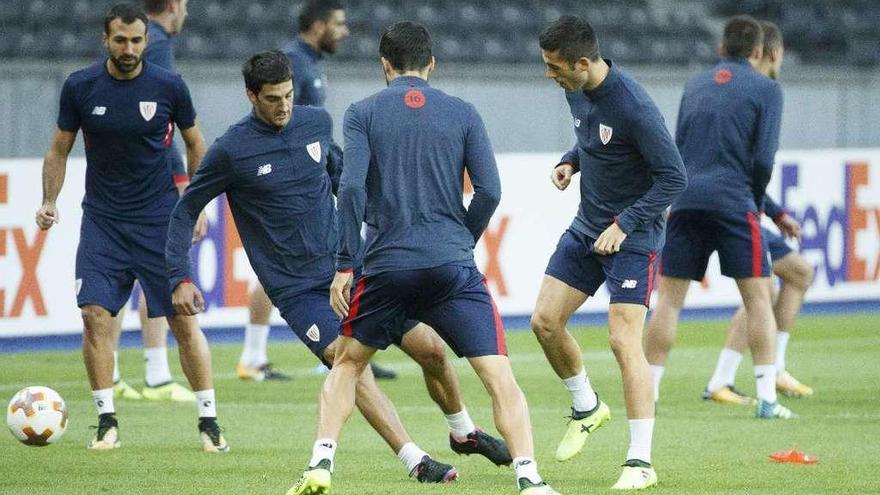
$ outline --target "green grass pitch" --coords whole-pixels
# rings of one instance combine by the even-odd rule
[[[240,348],[232,345],[213,346],[213,354],[220,419],[233,450],[227,455],[209,455],[199,451],[194,404],[117,401],[123,448],[109,452],[92,452],[84,449],[96,420],[79,351],[1,355],[0,396],[4,402],[23,385],[47,385],[59,391],[70,406],[70,426],[59,444],[44,448],[25,447],[6,434],[0,435],[0,494],[284,494],[309,459],[315,426],[316,400],[322,377],[311,373],[315,361],[299,343],[272,344],[269,354],[281,370],[294,372],[296,381],[285,383],[244,383],[233,374]],[[705,404],[698,398],[714,366],[727,322],[684,323],[664,379],[654,438],[654,462],[661,483],[648,493],[736,493],[759,494],[880,493],[876,474],[880,459],[880,330],[876,315],[805,317],[799,321],[789,348],[789,370],[817,391],[813,399],[783,399],[802,418],[788,422],[755,420],[752,408]],[[612,422],[592,436],[581,454],[565,464],[552,460],[556,445],[564,431],[569,402],[563,386],[553,374],[530,332],[509,332],[508,343],[514,369],[530,405],[539,468],[544,478],[563,494],[606,493],[619,474],[629,440],[619,375],[603,328],[577,328],[574,333],[584,350],[586,365],[595,387],[612,409]],[[452,485],[426,486],[407,478],[404,467],[358,414],[352,417],[342,434],[332,494],[516,494],[511,468],[497,468],[481,458],[458,457],[448,449],[445,421],[425,392],[419,371],[400,351],[383,352],[377,360],[401,372],[398,381],[382,383],[416,442],[437,458],[457,465],[461,479]],[[464,360],[457,360],[465,401],[476,422],[494,433],[488,398]],[[793,447],[818,455],[821,463],[811,466],[774,464],[767,455]],[[136,385],[143,379],[141,350],[125,349],[119,358],[125,379]],[[749,393],[754,391],[750,360],[745,358],[737,384]]]

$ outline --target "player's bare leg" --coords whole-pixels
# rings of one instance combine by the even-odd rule
[[[337,442],[342,429],[356,405],[370,424],[383,438],[406,466],[410,474],[422,482],[447,482],[457,478],[457,471],[451,466],[434,461],[412,441],[405,429],[392,403],[377,385],[368,364],[376,349],[364,345],[350,337],[340,336],[325,352],[325,359],[333,361],[333,366],[322,387],[318,407],[318,430],[309,467],[287,494],[324,493],[329,489]]]
[[[550,364],[572,396],[571,417],[564,435],[557,448],[556,459],[560,461],[568,460],[581,451],[588,436],[610,420],[610,410],[598,397],[592,387],[583,364],[581,350],[575,339],[566,328],[566,324],[574,312],[587,300],[588,295],[551,276],[545,275],[531,321],[531,326]]]
[[[783,282],[774,305],[774,313],[778,328],[776,342],[777,390],[784,395],[792,397],[810,397],[814,392],[812,388],[799,382],[786,370],[786,352],[791,330],[803,304],[805,294],[812,282],[814,275],[814,269],[799,253],[792,252],[773,264],[773,271],[781,278]]]
[[[166,318],[178,344],[181,367],[192,389],[195,393],[199,420],[199,429],[204,451],[209,452],[229,452],[229,447],[222,435],[221,430],[216,421],[216,400],[213,386],[211,356],[207,341],[204,334],[198,324],[197,317],[177,314]]]
[[[95,437],[89,444],[88,448],[101,450],[115,448],[120,445],[118,437],[118,428],[113,400],[113,355],[114,349],[113,318],[108,310],[96,305],[86,305],[81,308],[81,315],[84,324],[83,345],[83,357],[93,396],[99,417],[98,429]]]
[[[633,489],[634,479],[638,481],[637,487],[645,488],[657,483],[657,476],[651,465],[651,451],[654,422],[654,405],[651,374],[642,343],[643,328],[647,309],[644,305],[616,303],[609,306],[609,341],[622,375],[627,414],[630,432],[630,441],[623,473],[613,489]]]
[[[690,280],[662,275],[657,291],[657,302],[653,310],[645,340],[645,354],[651,370],[655,403],[659,398],[659,387],[665,368],[666,361],[676,338],[679,316],[685,300],[690,284]]]
[[[149,318],[147,303],[143,292],[140,293],[138,313],[142,331],[145,361],[145,387],[142,392],[144,399],[157,400],[165,400],[179,402],[195,402],[196,398],[194,393],[174,380],[171,374],[168,358],[168,348],[167,343],[168,325],[166,317]]]
[[[578,290],[573,288],[551,276],[545,275],[539,293],[535,310],[531,319],[531,327],[541,345],[546,357],[559,378],[564,379],[577,375],[584,368],[580,347],[566,327],[567,323],[571,316],[587,299],[588,295]]]
[[[772,281],[767,277],[756,277],[735,280],[740,291],[746,311],[748,341],[752,356],[754,365],[758,403],[757,416],[761,418],[779,418],[788,419],[794,416],[790,410],[778,404],[775,386],[776,379],[775,348],[776,323],[773,315],[772,302]]]

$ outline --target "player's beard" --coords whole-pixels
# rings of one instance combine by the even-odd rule
[[[122,73],[129,73],[137,69],[141,62],[141,57],[134,55],[119,57],[119,58],[111,56],[109,57],[112,64]]]
[[[318,45],[321,52],[331,54],[335,53],[340,40],[334,40],[332,34],[328,32],[319,40]]]

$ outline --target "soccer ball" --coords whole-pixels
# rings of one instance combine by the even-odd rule
[[[44,446],[57,442],[65,432],[68,421],[68,411],[65,402],[57,392],[47,387],[41,386],[30,386],[21,390],[13,396],[7,408],[7,424],[11,432],[18,440],[26,445],[35,446]]]

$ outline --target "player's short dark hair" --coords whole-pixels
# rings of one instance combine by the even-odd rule
[[[768,57],[773,50],[780,49],[783,45],[783,39],[782,34],[778,26],[773,22],[765,20],[761,20],[760,23],[763,33],[763,57]]]
[[[342,2],[338,0],[308,0],[302,6],[298,18],[298,22],[299,32],[307,32],[316,21],[327,21],[335,10],[344,10],[344,6]]]
[[[591,61],[597,61],[600,57],[599,45],[595,31],[587,19],[577,16],[567,15],[561,17],[555,21],[542,32],[539,37],[539,45],[541,49],[550,52],[558,51],[562,58],[572,65],[581,58],[585,57]]]
[[[113,6],[105,16],[103,25],[105,34],[110,34],[110,25],[113,20],[119,19],[125,24],[131,24],[138,20],[142,21],[146,27],[149,22],[143,9],[132,3],[121,3]]]
[[[242,66],[242,73],[245,83],[246,88],[255,94],[259,94],[264,84],[279,84],[292,79],[292,71],[289,59],[286,54],[279,50],[272,50],[258,53],[250,57]]]
[[[762,47],[764,40],[764,35],[760,23],[754,18],[748,15],[737,15],[728,20],[724,28],[722,42],[722,48],[727,56],[735,57],[748,58],[756,48]]]
[[[399,71],[420,70],[428,66],[432,60],[432,37],[427,28],[421,24],[409,21],[402,21],[393,24],[385,29],[380,40],[379,47],[380,56],[386,59],[394,69]]]
[[[143,0],[143,7],[146,13],[154,15],[163,13],[167,8],[170,1],[176,1],[174,0]]]

